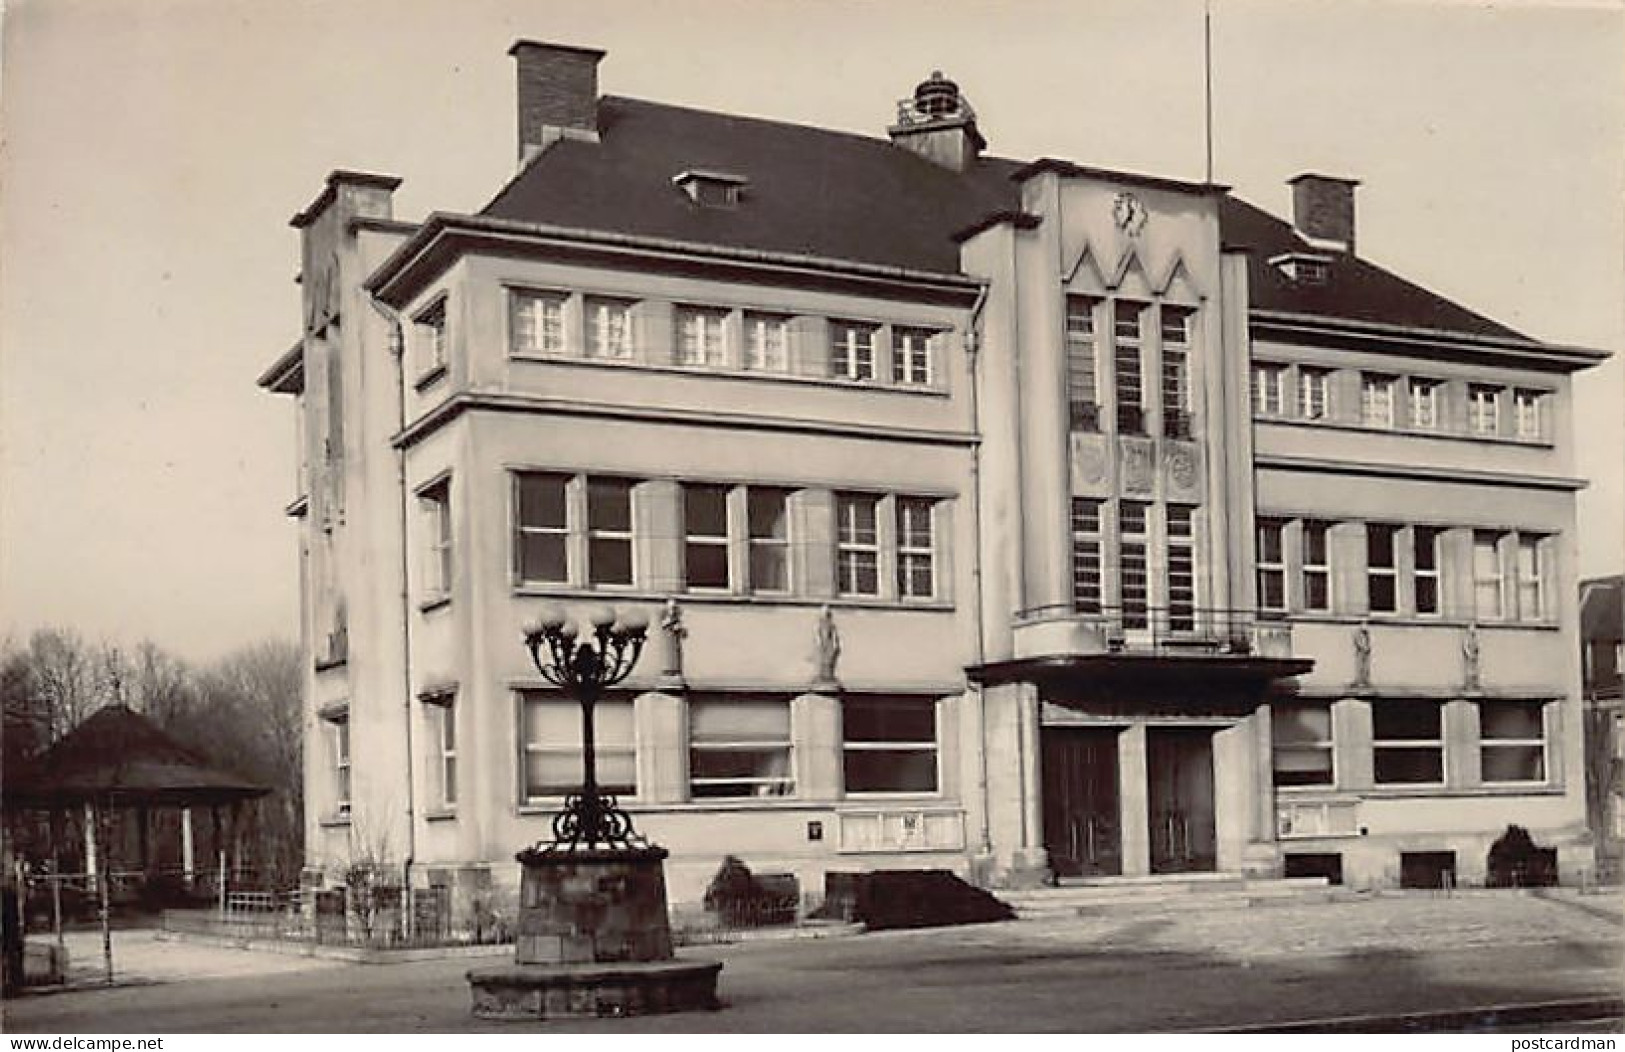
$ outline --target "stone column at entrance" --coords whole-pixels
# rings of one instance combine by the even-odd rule
[[[194,840],[192,821],[192,813],[190,807],[183,807],[180,812],[181,824],[181,840],[183,873],[186,886],[191,886],[195,878],[195,863]]]
[[[1119,787],[1122,869],[1123,876],[1144,876],[1150,874],[1150,842],[1148,786],[1147,729],[1145,723],[1133,723],[1118,736],[1119,764]]]
[[[1280,860],[1276,834],[1276,809],[1273,779],[1273,744],[1271,708],[1261,704],[1250,716],[1253,747],[1253,797],[1251,811],[1251,827],[1243,857],[1243,870],[1250,876],[1278,877]]]

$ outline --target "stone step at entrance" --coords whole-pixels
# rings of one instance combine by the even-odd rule
[[[1343,892],[1322,877],[1254,878],[1237,873],[1196,873],[1124,877],[1073,878],[1064,880],[1060,886],[998,892],[1000,898],[1016,910],[1018,918],[1051,918],[1124,912],[1331,901]]]

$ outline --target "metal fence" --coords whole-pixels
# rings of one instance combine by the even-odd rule
[[[403,888],[397,886],[339,887],[328,889],[304,889],[286,892],[228,892],[217,910],[166,911],[163,921],[165,930],[243,940],[288,942],[370,949],[401,949],[498,944],[512,940],[507,925],[474,909],[467,918],[455,915],[449,887]]]

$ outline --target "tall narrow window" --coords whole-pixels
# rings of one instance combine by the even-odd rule
[[[1443,530],[1433,527],[1418,526],[1412,528],[1413,550],[1413,588],[1416,614],[1423,616],[1437,615],[1441,612],[1440,559],[1440,540]]]
[[[1544,436],[1544,427],[1542,407],[1544,398],[1542,392],[1533,390],[1519,389],[1514,392],[1514,406],[1516,433],[1518,438],[1528,440],[1538,440]]]
[[[452,587],[453,561],[453,543],[450,492],[450,480],[442,479],[418,493],[419,508],[422,514],[424,534],[424,571],[423,590],[425,599],[437,599],[449,596]]]
[[[1438,426],[1438,401],[1439,381],[1419,378],[1408,379],[1407,422],[1411,428],[1422,430],[1435,430]]]
[[[1299,390],[1300,416],[1306,420],[1322,420],[1327,418],[1329,413],[1329,380],[1330,370],[1314,367],[1304,366],[1299,368]]]
[[[1286,384],[1287,370],[1284,365],[1269,363],[1255,363],[1252,368],[1252,392],[1254,413],[1258,416],[1277,417],[1284,415],[1286,407]]]
[[[1161,311],[1162,370],[1161,385],[1163,433],[1166,437],[1186,439],[1191,437],[1189,361],[1191,312],[1184,309],[1164,306]]]
[[[1504,610],[1501,562],[1499,550],[1500,535],[1490,531],[1475,531],[1473,538],[1473,561],[1475,610],[1478,617],[1484,619],[1501,619]]]
[[[1285,522],[1279,519],[1260,518],[1257,523],[1257,575],[1258,601],[1261,611],[1282,612],[1287,610],[1285,546],[1284,542]]]
[[[1394,409],[1396,378],[1389,375],[1370,373],[1361,373],[1361,422],[1368,427],[1392,428],[1395,422]]]
[[[447,313],[446,300],[442,298],[414,319],[414,329],[419,351],[418,366],[419,382],[426,384],[432,376],[437,375],[446,367],[448,358],[447,335]]]
[[[631,480],[614,478],[588,478],[587,486],[588,583],[595,585],[631,586],[634,579],[633,550],[632,497],[633,484]]]
[[[1374,613],[1393,613],[1398,611],[1397,576],[1397,545],[1398,527],[1390,524],[1367,523],[1367,577],[1369,610]]]
[[[1302,550],[1301,577],[1304,610],[1322,612],[1331,610],[1330,524],[1326,521],[1305,520],[1302,524]]]
[[[1114,304],[1114,335],[1116,378],[1117,423],[1119,432],[1126,434],[1144,434],[1144,391],[1141,362],[1141,314],[1139,305],[1131,302],[1119,301]]]
[[[728,488],[722,485],[704,484],[684,484],[683,490],[685,538],[684,551],[685,583],[689,589],[726,590],[731,587],[728,528]]]
[[[1102,530],[1101,515],[1104,502],[1098,498],[1074,497],[1071,502],[1071,518],[1074,609],[1081,613],[1099,614],[1102,607],[1103,573],[1102,562]]]
[[[1330,706],[1324,703],[1278,703],[1271,706],[1274,784],[1279,787],[1304,786],[1331,786],[1334,782],[1333,735]]]
[[[1170,630],[1174,632],[1189,632],[1195,630],[1195,561],[1193,507],[1167,504],[1166,509],[1166,542],[1167,596]]]
[[[830,365],[832,376],[861,381],[873,380],[875,375],[875,344],[878,332],[878,326],[856,322],[830,321],[831,345]]]
[[[1438,702],[1379,700],[1372,703],[1374,780],[1377,785],[1398,784],[1441,784],[1444,780],[1444,754],[1442,728],[1442,706]]]
[[[893,378],[898,383],[912,385],[929,385],[932,381],[931,354],[931,344],[935,335],[931,330],[916,327],[894,326],[892,330],[892,360]]]
[[[843,595],[874,596],[879,594],[879,558],[878,511],[879,497],[862,494],[842,494],[837,496],[837,591]]]
[[[1484,701],[1479,703],[1481,763],[1482,780],[1487,783],[1544,782],[1546,777],[1543,707],[1538,703],[1518,701]]]
[[[859,697],[847,699],[842,706],[842,728],[844,789],[847,794],[884,793],[934,793],[938,786],[938,756],[935,700],[926,698],[918,699]]]
[[[568,583],[568,476],[556,474],[524,473],[515,476],[515,503],[517,520],[515,524],[515,558],[517,579],[521,582]]]
[[[564,354],[569,350],[565,334],[564,309],[567,298],[565,293],[516,290],[510,293],[510,353],[516,356]]]
[[[1546,615],[1543,592],[1542,539],[1536,536],[1520,535],[1518,539],[1517,571],[1518,617],[1524,620],[1538,620]]]
[[[349,717],[348,713],[329,719],[333,769],[334,811],[341,816],[348,815],[351,810],[351,761]]]
[[[545,691],[524,691],[521,695],[525,801],[531,802],[580,792],[584,777],[581,708],[576,702]],[[632,797],[637,791],[634,709],[631,699],[600,699],[594,707],[594,737],[597,779],[602,792]]]
[[[748,312],[743,317],[744,343],[743,365],[746,370],[770,372],[784,372],[788,370],[788,345],[789,319],[785,316]]]
[[[795,791],[792,761],[791,712],[787,701],[694,699],[689,705],[689,754],[690,796],[695,799],[791,796]]]
[[[1100,431],[1098,382],[1096,364],[1096,333],[1094,319],[1095,300],[1080,296],[1068,296],[1066,302],[1065,332],[1068,376],[1067,380],[1070,427],[1073,431],[1095,432]]]
[[[1122,501],[1119,510],[1120,540],[1119,567],[1123,624],[1124,629],[1145,629],[1148,625],[1149,580],[1148,549],[1148,503],[1133,501]]]
[[[760,593],[782,593],[790,590],[789,533],[788,490],[753,486],[747,492],[750,589]]]
[[[591,357],[612,360],[629,360],[634,354],[633,320],[632,315],[633,303],[629,301],[594,297],[585,300],[585,306],[589,343],[588,351]]]
[[[431,734],[430,777],[431,798],[438,807],[449,809],[457,804],[457,742],[454,694],[447,693],[426,699]]]
[[[929,599],[935,596],[934,530],[933,526],[934,502],[928,499],[898,497],[896,501],[898,595],[903,598]]]
[[[726,362],[725,331],[728,311],[703,307],[683,306],[676,309],[676,321],[678,340],[678,363],[691,366],[720,366]]]
[[[1493,436],[1498,434],[1500,423],[1500,404],[1501,390],[1497,387],[1481,385],[1472,385],[1469,389],[1469,426],[1473,434],[1483,436]]]

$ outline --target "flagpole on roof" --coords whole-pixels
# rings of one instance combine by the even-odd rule
[[[1204,127],[1205,149],[1205,182],[1212,183],[1214,176],[1213,151],[1213,96],[1212,73],[1212,0],[1204,0]]]

